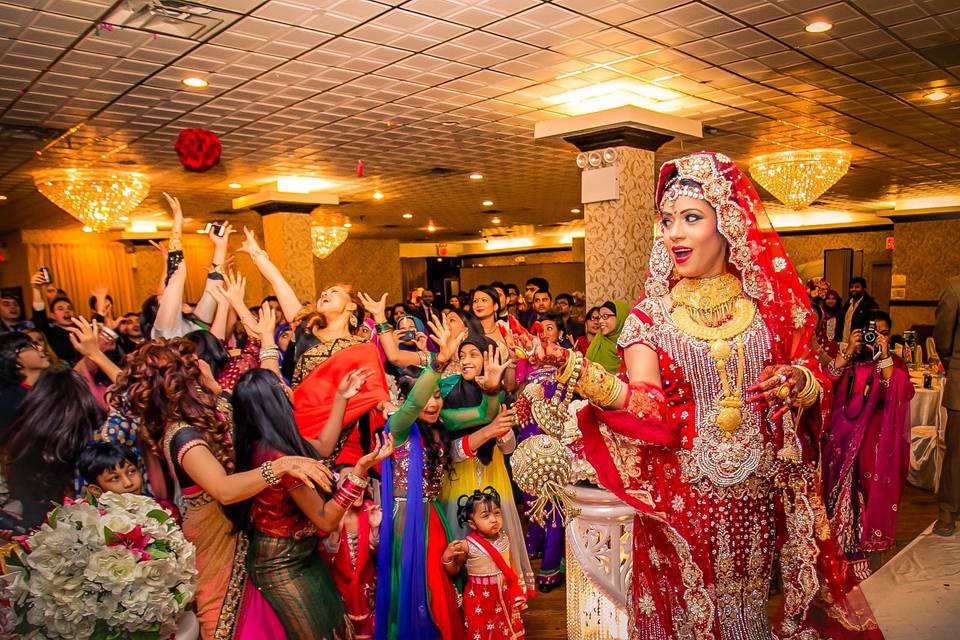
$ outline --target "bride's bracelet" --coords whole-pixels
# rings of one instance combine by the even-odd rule
[[[576,383],[576,390],[581,396],[602,407],[613,407],[623,390],[625,385],[621,379],[608,371],[598,363],[585,361],[585,366]]]

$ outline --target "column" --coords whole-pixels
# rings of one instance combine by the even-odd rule
[[[310,216],[305,213],[281,211],[263,215],[263,226],[264,248],[268,253],[272,262],[278,267],[301,301],[315,301],[317,294],[313,254],[311,248]]]
[[[585,239],[584,258],[587,305],[601,304],[607,300],[621,298],[632,304],[642,291],[656,219],[653,199],[656,185],[655,151],[674,138],[698,138],[703,135],[700,122],[630,106],[625,106],[605,111],[536,123],[534,136],[538,139],[561,139],[577,147],[583,155],[594,156],[594,162],[582,166],[582,201],[584,205]]]

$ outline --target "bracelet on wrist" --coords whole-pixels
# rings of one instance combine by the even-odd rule
[[[268,486],[274,486],[280,483],[280,478],[274,474],[272,461],[268,460],[261,464],[260,469],[261,475]]]
[[[261,248],[262,249],[258,249],[250,254],[252,259],[255,260],[258,258],[269,258],[268,254],[265,250]]]
[[[375,330],[378,335],[393,332],[394,330],[393,326],[388,322],[382,322],[375,325]]]
[[[448,363],[447,361],[441,361],[438,357],[434,356],[430,363],[430,367],[434,372],[438,373],[442,373],[446,367]]]

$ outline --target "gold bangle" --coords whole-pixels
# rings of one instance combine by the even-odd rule
[[[251,255],[251,259],[255,260],[260,257],[269,258],[267,251],[261,248],[255,251]]]
[[[362,478],[354,473],[350,471],[347,475],[347,480],[351,481],[355,485],[360,489],[365,489],[368,483],[368,478]]]
[[[802,390],[795,396],[795,403],[800,407],[808,407],[815,403],[820,394],[820,385],[812,371],[804,366],[794,365],[803,372],[805,380],[805,384]]]
[[[577,361],[580,356],[579,352],[572,350],[569,353],[567,360],[558,372],[555,377],[558,383],[562,384],[566,383],[570,380]]]
[[[616,376],[610,373],[600,364],[587,361],[582,374],[576,386],[576,391],[583,397],[601,406],[606,407],[612,406],[622,392],[623,382]]]

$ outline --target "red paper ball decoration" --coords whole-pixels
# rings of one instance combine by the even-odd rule
[[[197,128],[182,129],[174,145],[181,163],[188,171],[203,172],[208,170],[219,162],[222,150],[221,142],[217,136],[209,130]]]

